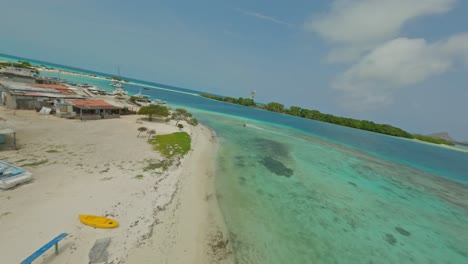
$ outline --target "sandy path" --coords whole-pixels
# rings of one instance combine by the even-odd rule
[[[138,116],[126,116],[115,120],[81,121],[60,119],[52,116],[40,116],[33,111],[13,111],[0,108],[0,114],[17,132],[19,150],[5,150],[0,152],[0,159],[25,168],[33,173],[34,182],[6,191],[0,191],[0,247],[2,251],[2,263],[18,263],[48,241],[60,233],[66,232],[71,235],[60,243],[60,255],[54,256],[52,249],[42,256],[36,263],[88,263],[88,253],[97,238],[111,237],[108,263],[199,263],[218,262],[228,256],[228,248],[212,252],[210,242],[221,223],[215,200],[206,198],[212,190],[212,169],[216,146],[209,130],[203,126],[183,128],[192,135],[192,150],[179,166],[163,172],[157,170],[143,171],[149,160],[157,160],[161,157],[147,144],[145,134],[137,138],[137,127],[144,126],[155,129],[159,135],[178,131],[174,124],[156,123],[137,123]],[[77,214],[89,214],[106,215],[120,221],[120,228],[107,230],[91,228],[80,223]]]

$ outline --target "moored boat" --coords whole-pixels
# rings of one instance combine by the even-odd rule
[[[0,161],[0,189],[9,189],[32,180],[32,174],[29,172],[21,168],[16,167],[12,165],[2,161]]]

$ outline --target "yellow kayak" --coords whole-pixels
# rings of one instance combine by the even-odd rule
[[[80,220],[83,224],[98,228],[115,228],[119,226],[119,223],[115,220],[99,216],[89,215],[79,215]]]

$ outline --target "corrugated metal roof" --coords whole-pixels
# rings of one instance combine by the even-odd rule
[[[33,91],[38,92],[45,92],[56,93],[60,92],[59,90],[48,88],[34,87],[27,83],[23,83],[7,81],[0,81],[0,85],[3,85],[4,87],[12,92],[25,91],[29,91],[29,92]]]
[[[37,97],[41,97],[60,98],[78,98],[83,96],[77,96],[69,95],[58,93],[53,93],[35,92],[17,92],[14,94],[19,95]]]
[[[113,105],[103,100],[68,100],[68,102],[76,107],[86,109],[115,109],[122,108]]]
[[[70,102],[77,106],[113,106],[103,100],[69,100],[69,102]]]
[[[69,88],[69,87],[62,85],[44,84],[26,83],[22,83],[5,81],[1,81],[0,83],[8,89],[15,92],[16,93],[18,93],[18,91],[37,92],[44,93],[58,93],[56,92],[66,95],[76,95],[76,92]]]
[[[35,87],[50,89],[58,90],[61,94],[65,94],[72,95],[77,93],[75,92],[68,87],[63,85],[49,84],[30,84],[30,86]]]
[[[41,84],[33,83],[28,85],[30,85],[30,86],[43,88],[47,88],[59,90],[66,90],[70,89],[68,87],[63,85],[49,84]]]

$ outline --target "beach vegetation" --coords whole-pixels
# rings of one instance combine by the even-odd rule
[[[156,134],[156,130],[152,129],[147,131],[148,137],[148,142],[150,140],[152,136]]]
[[[148,129],[145,127],[140,127],[137,129],[139,133],[138,133],[137,137],[139,137],[142,132],[146,132]]]
[[[172,117],[175,121],[176,119],[176,126],[178,125],[180,121],[185,120],[192,117],[192,114],[187,111],[186,109],[178,108],[174,111],[173,110]]]
[[[169,159],[164,159],[160,161],[148,161],[147,165],[143,168],[143,171],[151,171],[159,169],[161,169],[164,171],[165,171],[173,164],[173,160]]]
[[[165,106],[157,105],[155,105],[151,104],[153,105],[144,106],[139,109],[138,114],[148,116],[149,121],[152,121],[152,118],[155,116],[160,117],[164,117],[162,118],[169,116],[169,108]]]
[[[271,102],[266,105],[266,110],[268,110],[274,112],[283,113],[285,109],[284,110],[284,105],[280,103],[276,102]]]
[[[182,124],[178,124],[177,126],[180,130],[181,129],[184,127]]]
[[[401,137],[411,139],[416,139],[432,143],[439,144],[453,145],[453,143],[428,136],[418,135],[414,135],[400,128],[387,124],[380,124],[365,120],[360,120],[351,118],[336,116],[329,114],[321,113],[320,111],[316,110],[305,109],[297,106],[291,106],[289,109],[285,108],[283,104],[276,102],[271,102],[265,105],[253,103],[246,104],[245,99],[241,100],[230,97],[225,97],[208,94],[201,94],[203,97],[215,100],[236,104],[253,107],[269,111],[286,114],[303,118],[344,126],[392,136]]]
[[[199,122],[198,121],[196,118],[192,118],[187,121],[190,125],[195,126],[197,126]]]
[[[55,149],[49,149],[51,150],[47,150],[44,152],[51,153],[58,153],[59,151]]]
[[[18,63],[24,66],[25,67],[32,67],[31,63],[27,61],[19,61]]]
[[[175,133],[155,136],[149,143],[153,145],[153,149],[159,152],[166,158],[172,158],[178,156],[184,156],[191,148],[191,138],[189,134],[185,132],[177,132]]]
[[[127,82],[128,84],[129,81],[122,78],[120,77],[114,76],[109,79],[111,79],[115,81],[123,82]],[[95,78],[95,75],[94,76]]]
[[[287,111],[286,113],[290,115],[297,116],[301,116],[301,114],[302,108],[297,106],[291,106]]]
[[[140,174],[138,175],[137,175],[133,178],[138,179],[140,180],[144,178],[144,176]]]
[[[17,62],[0,62],[0,67],[10,67],[10,66],[23,69],[27,69],[37,74],[39,74],[39,72],[30,62],[24,61],[21,61]]]
[[[29,163],[21,165],[21,166],[25,166],[34,167],[47,163],[48,161],[46,158],[45,160],[41,160],[36,162]]]
[[[231,97],[225,97],[208,94],[202,94],[201,96],[212,99],[220,101],[222,101],[230,103],[237,104],[245,106],[256,107],[256,104],[253,99],[249,98],[245,98],[239,97],[238,99]]]
[[[4,212],[0,214],[0,218],[8,215],[13,214],[9,211],[5,212]]]
[[[132,103],[133,102],[140,100],[143,100],[143,97],[132,95],[132,97],[131,95],[129,99]]]
[[[214,256],[218,256],[220,259],[224,259],[228,257],[228,255],[232,254],[231,249],[229,245],[229,238],[225,237],[221,231],[219,231],[210,236],[208,243],[211,248],[211,252]]]

